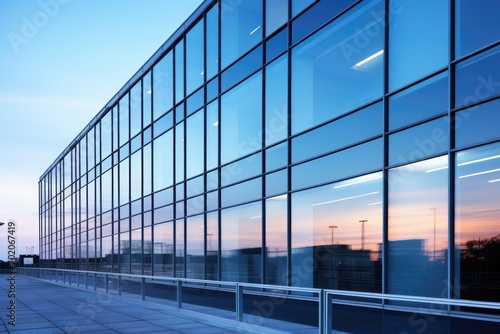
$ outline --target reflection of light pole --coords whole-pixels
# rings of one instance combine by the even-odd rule
[[[433,210],[433,257],[435,263],[436,257],[436,212],[437,208],[433,207],[434,208],[430,208],[430,210]]]
[[[331,230],[331,243],[333,246],[334,234],[334,229],[339,227],[335,225],[330,225],[329,227]]]
[[[365,219],[363,220],[359,220],[360,223],[362,223],[361,234],[361,247],[362,251],[364,249],[365,241],[365,222],[369,221]]]

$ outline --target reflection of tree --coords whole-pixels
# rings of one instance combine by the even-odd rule
[[[461,250],[460,255],[461,284],[462,288],[461,298],[468,299],[474,299],[496,301],[500,300],[500,260],[500,234],[494,237],[482,239],[480,238],[467,241]]]

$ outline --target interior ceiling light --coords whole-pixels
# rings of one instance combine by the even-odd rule
[[[384,50],[381,50],[364,59],[354,65],[353,68],[358,68],[364,65],[374,59],[378,57],[383,54]]]

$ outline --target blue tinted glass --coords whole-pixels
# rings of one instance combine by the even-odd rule
[[[130,91],[130,136],[133,137],[142,130],[142,86],[140,80]]]
[[[394,134],[389,137],[389,165],[398,164],[410,162],[422,159],[426,157],[442,153],[447,151],[449,146],[448,125],[447,117],[443,117]]]
[[[142,139],[141,135],[139,135],[137,136],[131,140],[130,147],[132,153],[133,153],[139,149],[141,147],[142,143]]]
[[[187,99],[186,107],[186,111],[187,115],[188,116],[199,109],[204,105],[204,88],[202,87],[201,89],[196,92],[191,96]]]
[[[218,95],[218,86],[219,82],[218,77],[216,77],[206,85],[207,98],[207,102],[209,102],[216,98]]]
[[[288,145],[286,141],[284,143],[274,146],[266,150],[266,172],[286,166],[288,163]]]
[[[130,113],[129,108],[129,94],[127,94],[119,101],[119,140],[120,146],[122,145],[130,139],[129,122]],[[89,144],[88,146],[89,150],[94,149],[94,143],[95,145],[94,139],[93,132],[91,132],[91,136],[89,136]],[[89,154],[89,167],[94,167],[94,153]]]
[[[213,171],[206,174],[206,183],[207,191],[210,191],[218,188],[219,184],[219,172],[217,169]]]
[[[340,179],[354,175],[381,169],[383,166],[383,142],[381,138],[376,140],[360,145],[302,164],[292,167],[292,189],[297,189]]]
[[[299,13],[303,10],[308,6],[316,1],[317,0],[292,0],[292,17],[296,16]]]
[[[481,48],[498,41],[500,37],[500,20],[498,20],[498,14],[500,11],[500,2],[497,0],[458,0],[455,7],[456,15],[456,56],[459,57],[475,51]]]
[[[419,162],[389,170],[388,217],[388,243],[387,247],[388,285],[388,293],[435,297],[441,297],[448,288],[448,210],[448,156],[442,156],[436,158]]]
[[[380,0],[364,2],[307,39],[292,51],[292,133],[296,133],[336,117],[381,97],[383,93],[383,75],[384,43],[383,39],[384,21],[376,21],[372,14],[383,10],[383,4]],[[363,35],[365,40],[362,48],[358,48],[359,40]]]
[[[173,188],[171,187],[158,192],[153,195],[154,205],[155,209],[156,208],[169,204],[173,203]]]
[[[173,53],[169,52],[153,69],[153,120],[155,120],[169,110],[173,105]]]
[[[172,130],[171,130],[159,137],[153,141],[153,169],[154,191],[162,189],[173,184],[173,137]]]
[[[153,129],[154,137],[157,137],[173,126],[173,113],[169,112],[153,124]]]
[[[218,66],[219,62],[218,59],[219,53],[218,24],[218,6],[216,5],[206,14],[206,61],[206,74],[207,79],[209,79],[218,73]]]
[[[184,97],[184,43],[184,39],[175,46],[175,102],[177,103],[181,101]]]
[[[455,100],[455,106],[457,107],[474,103],[500,94],[500,84],[498,79],[500,76],[500,68],[498,65],[500,61],[500,47],[496,47],[490,50],[472,58],[458,65],[456,69]]]
[[[266,89],[265,110],[265,120],[264,137],[266,146],[281,141],[287,137],[288,123],[288,58],[286,54],[266,67],[266,74],[265,85]]]
[[[292,163],[298,162],[312,157],[333,151],[371,137],[381,134],[383,130],[383,111],[381,102],[325,125],[292,139]]]
[[[498,99],[493,101],[468,109],[456,113],[455,118],[455,141],[456,147],[459,147],[474,144],[490,140],[500,138],[500,100]]]
[[[324,1],[319,1],[306,12],[302,15],[292,22],[292,44],[294,44],[337,15],[358,1],[356,0],[338,0],[334,1],[322,0]],[[292,15],[295,16],[297,12],[314,1],[309,0],[302,0],[300,4],[295,0],[292,3]]]
[[[288,189],[288,173],[286,169],[266,175],[266,196],[273,196],[281,194],[286,193]]]
[[[209,104],[206,108],[206,140],[207,170],[210,170],[218,166],[219,150],[219,137],[218,130],[219,123],[218,108],[218,99]]]
[[[184,123],[182,122],[177,124],[175,128],[175,144],[174,142],[175,148],[175,181],[176,183],[184,180],[185,176],[184,171],[185,166],[184,161]]]
[[[151,122],[152,118],[152,100],[151,71],[150,70],[144,77],[142,81],[142,90],[143,118],[143,127],[147,127]]]
[[[257,70],[261,66],[262,60],[262,47],[260,46],[254,50],[239,61],[230,68],[223,72],[221,76],[221,88],[222,92],[224,92],[245,78],[249,75]]]
[[[221,194],[222,207],[232,206],[238,204],[251,201],[256,200],[262,197],[262,180],[260,177],[255,179],[222,189]]]
[[[184,109],[185,103],[183,102],[182,104],[178,105],[175,109],[175,122],[176,124],[184,120],[185,116],[185,107]]]
[[[249,153],[259,150],[262,146],[261,134],[262,122],[262,74],[259,72],[248,79],[221,97],[221,120],[220,124],[221,128],[221,161],[223,164],[239,158]]]
[[[204,171],[205,142],[204,133],[205,126],[204,125],[204,109],[203,109],[186,119],[186,177],[188,178],[200,174]]]
[[[262,40],[263,29],[262,28],[262,0],[241,0],[237,2],[222,1],[221,6],[221,67],[222,70]]]
[[[237,282],[262,283],[261,277],[262,273],[262,204],[257,202],[221,211],[220,231],[221,235],[220,241],[221,247],[221,279],[226,281]]]
[[[187,188],[187,197],[191,197],[200,194],[204,192],[204,176],[202,175],[188,181],[186,186]]]
[[[247,179],[262,173],[262,155],[260,152],[253,155],[230,164],[226,166],[221,168],[221,186],[223,186],[235,183],[245,179]]]
[[[394,90],[420,78],[446,65],[448,61],[449,14],[448,1],[432,1],[390,0],[389,37],[390,54],[389,59],[389,82],[390,90]],[[411,66],[411,64],[418,64],[418,66]]]
[[[202,195],[187,200],[186,203],[186,214],[187,216],[199,214],[204,212],[205,205],[204,200],[204,195]]]
[[[288,44],[288,30],[289,29],[285,28],[266,42],[266,62],[270,61],[285,51],[286,51]]]
[[[218,207],[218,191],[215,191],[207,193],[206,198],[206,210],[209,211],[216,210]]]
[[[288,0],[275,0],[271,1],[266,1],[266,36],[268,36],[276,30],[287,22],[288,16]]]
[[[202,18],[187,34],[186,37],[186,94],[188,95],[196,88],[203,84],[204,80],[204,22]]]
[[[416,122],[448,110],[448,77],[447,73],[442,73],[425,81],[407,89],[402,92],[390,97],[389,102],[389,126],[391,130],[396,128]]]

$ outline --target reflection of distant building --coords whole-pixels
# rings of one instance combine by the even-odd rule
[[[372,255],[372,250],[353,250],[350,245],[342,244],[336,244],[332,245],[322,245],[307,247],[297,248],[293,255],[294,263],[304,263],[310,261],[313,263],[313,274],[308,276],[299,277],[302,286],[308,286],[320,288],[375,292],[380,292],[381,282],[381,265],[380,261],[372,261],[372,258],[379,258]]]

